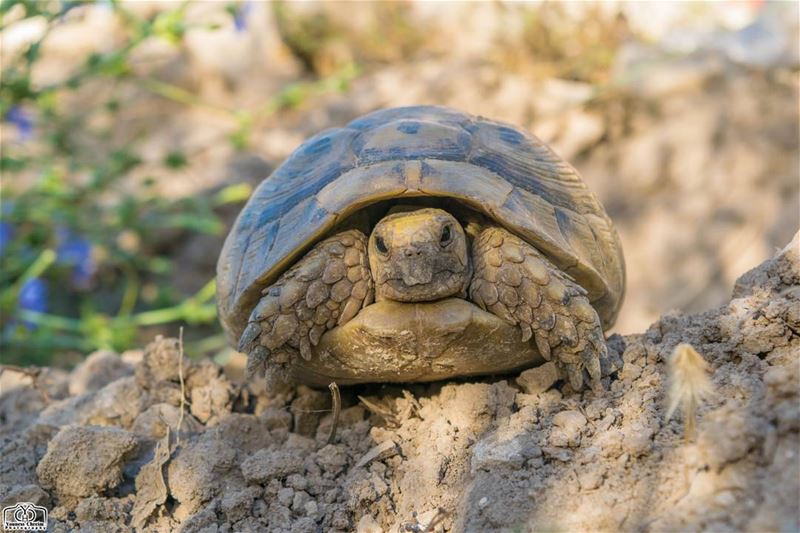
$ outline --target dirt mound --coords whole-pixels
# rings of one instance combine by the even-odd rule
[[[70,374],[44,369],[34,379],[7,371],[2,376],[0,496],[3,506],[27,500],[49,507],[53,530],[112,531],[341,531],[634,530],[797,530],[800,526],[800,465],[800,410],[798,402],[800,331],[800,262],[797,239],[779,255],[738,279],[730,304],[697,315],[665,315],[642,335],[612,336],[607,343],[622,367],[607,379],[603,393],[571,391],[548,364],[513,377],[398,387],[371,386],[343,389],[339,427],[332,445],[327,443],[332,423],[328,393],[301,387],[264,393],[262,383],[239,382],[215,364],[184,359],[176,339],[157,339],[142,352],[96,353]],[[684,442],[682,419],[665,422],[666,360],[679,342],[690,342],[710,364],[715,394],[700,409],[696,440]]]

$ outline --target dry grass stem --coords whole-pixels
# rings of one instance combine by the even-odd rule
[[[184,355],[183,332],[183,327],[180,327],[179,332],[179,348],[178,353],[179,377],[181,394],[180,401],[180,411],[179,418],[176,430],[176,446],[180,444],[180,439],[185,410],[186,395],[185,390],[185,384],[182,365]]]
[[[330,433],[327,442],[331,445],[334,441],[337,430],[341,407],[341,403],[340,392],[338,386],[334,381],[329,384],[329,389],[331,392],[333,408],[333,418]]]
[[[384,418],[393,417],[394,413],[389,408],[379,404],[371,401],[364,397],[359,395],[358,398],[361,403],[372,413]]]

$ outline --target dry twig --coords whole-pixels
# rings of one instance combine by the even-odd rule
[[[185,391],[185,385],[182,364],[184,355],[183,334],[183,327],[180,327],[179,332],[179,351],[178,349],[179,359],[178,363],[179,367],[179,377],[181,393],[180,404],[180,411],[179,418],[176,430],[176,446],[180,444],[180,438],[185,409],[186,396]]]
[[[364,397],[359,395],[357,397],[362,404],[373,414],[383,419],[385,423],[391,426],[395,426],[399,424],[397,418],[391,407],[373,402]]]
[[[328,387],[331,392],[333,408],[333,417],[332,424],[328,440],[328,444],[332,444],[335,438],[341,409],[341,401],[339,388],[335,382],[331,382]]]

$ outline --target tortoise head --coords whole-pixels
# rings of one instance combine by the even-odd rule
[[[464,294],[471,277],[469,257],[467,251],[467,240],[462,226],[452,215],[440,209],[428,208],[413,211],[390,214],[379,221],[372,232],[369,241],[369,262],[376,290],[376,300],[393,300],[403,302],[416,302],[436,300],[450,296]]]

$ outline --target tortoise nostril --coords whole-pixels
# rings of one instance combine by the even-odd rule
[[[408,247],[406,247],[403,252],[406,257],[411,257],[417,255],[417,256],[422,254],[422,250],[419,248],[412,246]]]

